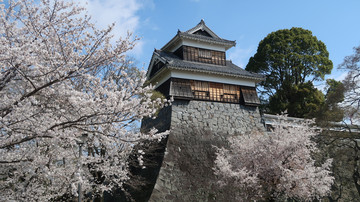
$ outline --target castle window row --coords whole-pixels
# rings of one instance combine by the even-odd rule
[[[204,81],[190,80],[174,78],[171,78],[169,92],[165,93],[178,99],[182,99],[193,100],[191,99],[200,100],[207,100],[212,101],[234,103],[238,103],[250,106],[259,106],[260,102],[257,96],[256,89],[252,87],[249,87],[234,85]]]
[[[212,64],[225,66],[226,64],[226,59],[225,52],[212,50],[204,49],[195,47],[187,46],[182,46],[173,53],[179,57],[184,60],[198,62]]]

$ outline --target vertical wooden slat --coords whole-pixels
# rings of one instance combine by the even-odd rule
[[[210,86],[210,96],[212,100],[217,101],[221,101],[223,96],[223,84],[219,83],[212,83],[211,81]]]
[[[194,61],[198,62],[198,57],[196,57],[196,48],[192,48],[192,56]]]
[[[194,61],[195,57],[194,59],[194,52],[193,47],[190,47],[191,59],[191,61]]]
[[[193,48],[193,57],[196,62],[199,62],[197,55],[196,51],[197,53],[197,48]]]
[[[244,101],[244,104],[247,105],[252,106],[256,106],[260,105],[260,101],[257,95],[256,90],[255,88],[241,88],[242,93]]]
[[[194,48],[192,47],[190,47],[191,61],[194,61],[195,60],[194,55]]]
[[[224,65],[225,67],[226,63],[225,53],[222,53],[221,59],[222,63],[222,65]]]
[[[240,86],[226,84],[200,81],[199,81],[192,80],[187,82],[187,85],[190,85],[191,90],[194,97],[194,99],[207,100],[217,101],[222,102],[239,103],[240,101],[241,91]],[[187,94],[186,92],[186,96],[190,96]]]
[[[185,60],[199,62],[212,64],[219,65],[226,65],[225,62],[225,52],[219,51],[210,50],[197,48],[188,46],[185,46],[182,48],[183,52],[183,59]],[[199,51],[208,51],[208,53],[205,53],[203,56],[199,54]],[[212,56],[207,57],[206,55],[208,54]]]

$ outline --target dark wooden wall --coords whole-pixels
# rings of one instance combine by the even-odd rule
[[[194,47],[186,46],[182,46],[174,52],[174,54],[185,60],[205,63],[219,65],[225,66],[226,64],[226,56],[225,52],[198,48]]]
[[[206,100],[219,102],[238,103],[250,106],[258,106],[260,103],[259,99],[257,96],[256,89],[253,87],[246,87],[242,86],[211,82],[181,79],[175,78],[170,78],[166,83],[166,85],[161,85],[158,89],[160,92],[166,92],[162,90],[166,87],[164,86],[170,85],[169,94],[164,94],[167,95],[173,96],[178,99],[185,99],[189,100],[193,99],[198,100]]]

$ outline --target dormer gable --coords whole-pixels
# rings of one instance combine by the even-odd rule
[[[209,33],[203,30],[199,30],[195,32],[192,34],[199,35],[200,35],[208,37],[212,37]]]
[[[205,36],[213,38],[222,39],[214,33],[209,27],[207,27],[203,19],[201,19],[200,23],[199,23],[194,27],[186,31],[185,33],[199,35]]]
[[[188,46],[210,50],[216,51],[220,51],[224,52],[230,48],[236,45],[236,42],[234,41],[223,39],[217,35],[207,26],[202,19],[196,26],[184,32],[178,30],[177,34],[164,46],[160,49],[163,51],[170,52],[174,52],[182,46]]]

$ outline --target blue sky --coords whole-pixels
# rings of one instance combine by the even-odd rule
[[[227,51],[227,57],[240,67],[245,67],[250,57],[254,55],[260,41],[270,33],[277,30],[294,27],[301,27],[312,31],[317,38],[325,43],[330,54],[330,58],[334,64],[333,74],[326,78],[342,79],[344,73],[335,69],[342,62],[344,57],[353,53],[352,47],[360,45],[360,0],[304,0],[300,1],[290,0],[202,0],[78,0],[83,2],[87,1],[89,12],[101,27],[116,21],[116,28],[114,33],[116,37],[123,36],[128,30],[142,38],[135,50],[130,53],[136,60],[138,66],[147,68],[154,48],[160,49],[164,45],[175,35],[178,29],[185,31],[191,28],[204,19],[206,24],[220,37],[231,40],[236,40],[237,46]]]
[[[141,51],[137,53],[136,58],[140,64],[145,63],[146,68],[154,48],[160,48],[174,36],[178,29],[185,31],[191,28],[204,19],[207,25],[217,34],[223,38],[236,41],[238,45],[227,52],[227,58],[232,60],[233,62],[241,67],[245,67],[250,57],[254,55],[260,41],[270,33],[277,30],[294,27],[300,27],[311,30],[316,37],[325,43],[330,54],[330,58],[334,64],[333,74],[328,77],[337,78],[342,78],[342,72],[336,70],[337,66],[341,63],[344,57],[353,53],[352,48],[360,44],[360,1],[356,0],[346,0],[342,1],[332,0],[304,0],[300,1],[286,0],[279,1],[259,0],[248,1],[236,0],[229,1],[223,0],[184,0],[180,1],[169,0],[147,1],[135,14],[139,17],[139,24],[134,33],[142,37]]]

